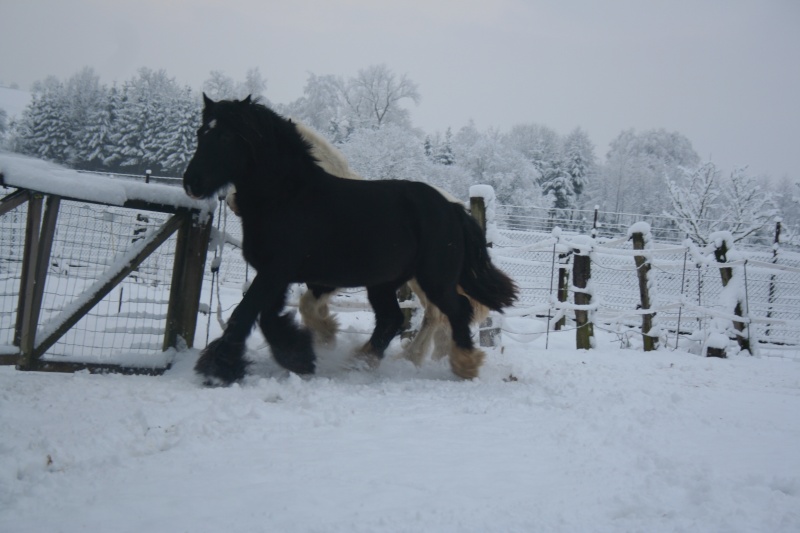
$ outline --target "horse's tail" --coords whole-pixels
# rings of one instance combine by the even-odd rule
[[[466,294],[490,309],[501,312],[503,308],[511,306],[518,299],[518,289],[515,283],[504,273],[497,268],[492,262],[487,249],[486,239],[483,231],[475,219],[459,204],[452,204],[461,219],[464,236],[464,260],[459,280],[459,284]]]

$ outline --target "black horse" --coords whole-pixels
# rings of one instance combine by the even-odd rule
[[[491,263],[482,230],[462,206],[448,201],[435,189],[423,183],[403,180],[357,181],[333,177],[316,164],[309,145],[290,122],[252,99],[213,102],[204,95],[204,108],[197,149],[184,174],[184,187],[188,195],[205,199],[230,182],[237,187],[237,202],[242,220],[244,258],[258,271],[252,285],[232,316],[222,337],[207,346],[194,369],[212,382],[232,383],[245,376],[244,342],[259,312],[260,326],[277,362],[292,372],[306,374],[315,372],[315,358],[309,333],[297,327],[292,315],[283,314],[286,290],[290,283],[306,283],[319,292],[338,287],[366,286],[376,318],[375,329],[366,347],[371,354],[379,359],[403,322],[395,291],[413,277],[430,300],[443,312],[451,324],[454,347],[449,359],[455,373],[464,378],[475,377],[485,354],[474,346],[468,329],[473,311],[468,299],[457,292],[458,286],[471,297],[497,312],[512,304],[518,295],[515,284]]]

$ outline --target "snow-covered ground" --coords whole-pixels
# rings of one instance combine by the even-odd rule
[[[490,353],[478,381],[456,381],[445,363],[429,361],[420,369],[390,356],[400,352],[396,342],[378,371],[347,369],[346,354],[364,338],[358,333],[341,333],[337,349],[320,352],[319,374],[308,379],[286,374],[271,361],[257,334],[251,338],[252,373],[242,385],[215,389],[202,388],[191,372],[197,351],[178,354],[175,366],[162,377],[20,373],[7,366],[0,370],[0,532],[325,532],[648,531],[800,532],[800,363],[794,360],[737,356],[729,360],[706,359],[680,351],[643,352],[619,349],[615,339],[599,337],[597,351],[575,351],[574,332],[551,334],[547,351],[544,336],[524,345],[505,337],[505,348]],[[344,329],[369,330],[367,313],[345,313]]]

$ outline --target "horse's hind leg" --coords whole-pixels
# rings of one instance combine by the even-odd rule
[[[375,314],[375,327],[372,335],[368,342],[360,349],[361,353],[378,359],[382,358],[385,350],[391,341],[398,333],[403,323],[403,315],[398,303],[396,291],[399,284],[393,283],[368,287],[368,298]]]
[[[315,336],[318,342],[325,345],[330,345],[334,343],[339,327],[336,317],[330,313],[328,305],[329,300],[336,290],[335,288],[325,287],[314,285],[308,285],[308,289],[301,297],[299,301],[299,311],[305,325]]]
[[[449,320],[452,332],[453,345],[449,353],[451,367],[454,373],[460,377],[470,379],[477,377],[479,369],[483,362],[485,355],[483,351],[474,347],[469,326],[472,319],[473,310],[468,298],[458,293],[455,287],[428,286],[418,279],[422,288],[426,293],[429,299]]]

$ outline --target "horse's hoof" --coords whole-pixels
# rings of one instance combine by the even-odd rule
[[[453,347],[450,356],[450,363],[452,371],[459,377],[466,379],[473,379],[478,377],[480,367],[482,366],[486,354],[482,350],[473,348],[468,350],[456,347]]]
[[[371,344],[368,342],[354,353],[351,359],[350,368],[354,370],[374,370],[378,368],[382,359],[382,355],[377,354],[372,348]]]
[[[195,372],[204,378],[203,382],[205,386],[227,386],[244,378],[246,374],[248,363],[243,357],[246,343],[230,341],[223,338],[219,338],[211,342],[203,351],[194,368]]]

